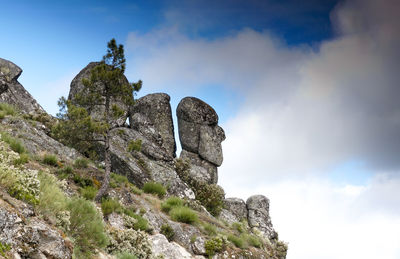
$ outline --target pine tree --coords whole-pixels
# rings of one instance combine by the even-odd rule
[[[109,185],[111,169],[110,138],[110,131],[120,126],[116,123],[116,119],[124,115],[124,110],[118,104],[125,106],[130,106],[134,104],[134,94],[142,88],[142,80],[135,83],[124,83],[125,61],[123,44],[118,46],[114,38],[106,44],[108,45],[107,53],[99,64],[92,69],[89,79],[81,79],[84,87],[80,92],[76,94],[73,101],[61,97],[58,103],[61,112],[57,114],[60,121],[56,126],[54,130],[55,136],[63,142],[76,148],[80,151],[87,154],[91,151],[93,151],[94,143],[99,142],[103,144],[104,148],[104,153],[105,173],[102,185],[97,194],[95,200],[99,201],[108,189]],[[99,115],[97,111],[94,116],[91,112],[92,110],[101,111]]]

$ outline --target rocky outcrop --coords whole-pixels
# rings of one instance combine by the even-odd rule
[[[262,195],[255,195],[248,198],[246,202],[248,213],[248,222],[250,227],[259,231],[267,238],[271,240],[273,239],[277,239],[277,234],[274,229],[269,214],[269,199]]]
[[[17,80],[23,70],[13,63],[7,60],[0,58],[0,102],[4,102],[13,105],[18,108],[22,112],[28,114],[36,114],[45,113],[44,109],[43,109],[31,95]]]
[[[181,158],[187,159],[192,163],[191,174],[197,177],[198,180],[213,184],[217,183],[218,178],[217,173],[217,167],[222,164],[223,158],[221,142],[225,139],[225,134],[222,128],[218,126],[218,116],[213,108],[198,98],[191,97],[187,97],[182,99],[177,108],[178,125],[179,131],[179,136],[182,148]]]
[[[12,198],[7,194],[3,192],[0,192],[0,243],[4,245],[8,245],[16,258],[46,258],[63,259],[72,258],[72,243],[62,237],[58,230],[50,226],[42,220],[34,216],[33,211],[29,212],[24,215],[19,214],[19,211],[27,211],[27,209],[21,208],[26,206],[25,204]]]
[[[170,96],[164,93],[157,93],[144,96],[135,101],[135,105],[131,108],[129,120],[130,120],[130,127],[134,129],[150,140],[152,140],[160,146],[165,152],[167,156],[163,160],[171,160],[175,157],[176,147],[170,102]]]
[[[168,242],[167,238],[163,235],[161,234],[157,234],[150,237],[150,241],[152,245],[152,249],[153,253],[157,256],[162,256],[162,258],[169,259],[195,259],[197,258],[200,259],[205,257],[199,256],[194,256],[187,252],[183,247],[178,244],[174,242]]]
[[[68,98],[70,100],[74,103],[76,99],[78,94],[84,94],[85,87],[82,82],[82,79],[89,79],[93,68],[100,64],[100,62],[90,62],[86,67],[81,70],[78,74],[72,81],[70,86],[70,90]],[[124,125],[128,117],[128,111],[129,107],[128,107],[121,101],[112,97],[111,101],[111,105],[116,104],[120,108],[125,111],[123,115],[112,122],[118,125]],[[93,107],[86,107],[91,115],[95,118],[102,118],[104,113],[104,105],[97,105]],[[120,84],[129,84],[129,82],[125,76],[120,78]],[[100,89],[104,89],[104,85],[99,83],[95,86]]]

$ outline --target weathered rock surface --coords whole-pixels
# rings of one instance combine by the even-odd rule
[[[40,106],[34,98],[25,89],[17,80],[21,73],[22,73],[22,69],[13,63],[7,60],[0,58],[0,102],[5,102],[11,104],[15,106],[24,113],[29,114],[34,114],[45,113],[44,109]]]
[[[207,161],[202,159],[199,155],[185,150],[182,150],[180,157],[182,159],[188,159],[191,164],[191,166],[190,173],[193,178],[210,184],[216,184],[218,180],[218,176],[217,167],[213,164]]]
[[[248,212],[248,222],[250,227],[256,229],[262,233],[265,237],[271,240],[277,238],[277,234],[274,229],[269,214],[269,199],[262,195],[255,195],[248,198],[246,204]]]
[[[189,253],[182,247],[178,244],[174,242],[168,242],[167,238],[163,235],[161,234],[157,234],[150,237],[150,241],[152,245],[152,250],[154,255],[159,256],[157,255],[161,255],[166,259],[186,259],[205,258],[203,257],[199,257],[193,256]]]
[[[112,163],[112,170],[117,173],[127,176],[130,181],[140,186],[149,181],[156,181],[164,184],[169,187],[168,189],[169,193],[182,197],[194,198],[194,192],[180,179],[175,170],[172,162],[167,162],[165,150],[160,149],[158,145],[150,141],[136,131],[130,128],[119,128],[112,131],[111,151],[112,153],[111,159]],[[142,140],[142,147],[141,152],[134,151],[128,152],[129,140]]]
[[[162,141],[158,144],[167,152],[170,161],[175,157],[176,147],[172,117],[170,102],[170,96],[164,93],[156,93],[144,96],[135,101],[135,105],[131,109],[130,126],[150,139],[154,139],[158,140],[160,135]],[[142,116],[138,116],[139,113]]]
[[[239,221],[240,221],[247,218],[247,209],[246,204],[242,199],[238,198],[227,198],[226,200],[225,198],[224,204],[225,208],[234,215],[238,222]]]
[[[85,88],[82,82],[82,79],[89,79],[92,69],[101,63],[99,62],[90,62],[86,67],[81,70],[78,74],[72,81],[70,86],[70,90],[69,94],[68,99],[74,102],[78,93],[82,92]],[[111,105],[116,104],[126,112],[122,116],[112,122],[118,125],[124,125],[128,117],[128,108],[124,103],[117,99],[113,98],[111,101]],[[104,113],[104,105],[98,105],[93,108],[87,107],[90,114],[95,118],[101,118]],[[125,76],[119,79],[121,84],[128,84],[129,82]],[[98,88],[104,89],[104,85],[98,84]]]
[[[217,167],[222,164],[223,158],[221,142],[225,139],[225,134],[222,128],[218,126],[218,116],[213,108],[198,98],[190,97],[186,97],[181,100],[177,108],[177,112],[179,132],[179,137],[183,148],[179,158],[188,159],[191,163],[191,175],[197,180],[206,182],[210,184],[217,184],[218,178]]]
[[[18,213],[18,208],[13,207],[3,199],[0,198],[0,243],[9,245],[16,257],[29,258],[48,258],[63,259],[72,258],[72,246],[71,242],[64,239],[57,230],[47,224],[42,220],[35,217],[21,217]],[[1,197],[7,196],[6,200],[14,200],[14,203],[22,203],[16,200],[1,191],[0,196]]]
[[[55,140],[46,134],[46,127],[39,122],[34,122],[30,123],[25,120],[18,118],[9,118],[2,119],[1,125],[5,127],[5,130],[15,137],[19,137],[28,151],[29,153],[39,155],[47,153],[52,154],[56,154],[60,159],[67,160],[74,160],[82,156],[74,149],[66,146]]]

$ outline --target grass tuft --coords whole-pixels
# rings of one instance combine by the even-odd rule
[[[165,188],[162,184],[155,182],[148,182],[144,184],[143,191],[146,193],[154,194],[158,196],[159,198],[163,198],[164,197],[166,193],[166,189]]]
[[[198,217],[195,211],[187,207],[185,207],[181,206],[183,207],[178,207],[172,208],[169,213],[170,217],[175,221],[181,222],[183,223],[192,224],[198,221]]]

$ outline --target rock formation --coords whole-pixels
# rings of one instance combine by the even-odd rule
[[[13,63],[7,60],[0,58],[0,102],[3,102],[11,104],[17,107],[23,112],[27,114],[41,113],[45,113],[44,109],[43,109],[31,95],[17,80],[23,70]]]
[[[177,116],[178,120],[179,136],[182,147],[182,152],[180,158],[187,159],[192,163],[191,173],[193,177],[211,184],[218,181],[217,167],[222,164],[223,158],[221,142],[225,139],[225,134],[222,128],[218,126],[218,116],[213,108],[198,98],[188,97],[182,99],[177,108]]]
[[[287,246],[277,241],[277,234],[273,228],[269,214],[269,201],[265,196],[259,195],[252,196],[245,202],[238,198],[227,198],[224,202],[224,208],[219,218],[212,217],[195,199],[193,190],[178,175],[174,168],[176,147],[170,102],[170,97],[162,92],[140,97],[132,107],[124,107],[125,114],[115,122],[121,126],[113,130],[111,134],[112,172],[127,176],[128,180],[140,187],[148,181],[157,181],[167,186],[169,195],[175,195],[183,198],[204,217],[222,234],[233,223],[247,221],[249,227],[255,235],[261,234],[263,238],[270,240],[264,243],[268,249],[250,247],[245,250],[230,246],[224,251],[217,254],[212,258],[248,258],[285,259]],[[218,180],[217,167],[221,166],[223,159],[221,142],[226,138],[222,128],[218,126],[218,115],[212,107],[199,99],[192,97],[183,98],[177,108],[179,136],[183,148],[179,158],[187,159],[191,164],[190,175],[198,180],[210,184],[216,184]],[[20,255],[24,258],[72,258],[72,245],[52,224],[37,216],[30,206],[9,196],[0,187],[0,244],[10,244],[16,253],[15,258]],[[166,214],[160,211],[160,202],[145,196],[136,195],[123,187],[110,190],[109,197],[117,200],[127,208],[135,208],[150,223],[153,235],[141,233],[149,239],[153,255],[161,254],[168,258],[203,258],[208,255],[204,245],[213,238],[196,225],[190,225],[174,221]],[[77,150],[65,146],[49,136],[49,128],[39,121],[27,120],[20,117],[6,116],[0,120],[0,129],[20,139],[30,154],[54,153],[63,163],[71,165],[76,159],[82,157]],[[22,71],[18,66],[6,60],[0,59],[0,101],[16,105],[23,113],[36,114],[46,114],[41,107],[17,80]],[[96,62],[91,62],[72,80],[69,98],[73,101],[76,95],[83,87],[81,80],[88,77]],[[132,231],[124,226],[123,216],[113,213],[103,219],[111,228]],[[174,241],[169,242],[161,232],[162,226],[167,224],[174,230]],[[94,167],[88,169],[91,179],[101,180],[102,172]],[[141,150],[129,151],[128,147],[131,141],[141,141]],[[71,195],[78,195],[77,185],[68,189]],[[98,258],[114,258],[110,255],[104,255],[102,250]],[[102,110],[90,110],[93,116],[97,116]],[[279,251],[279,256],[271,256],[271,252]],[[128,82],[123,77],[122,82]]]

